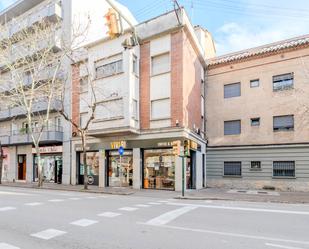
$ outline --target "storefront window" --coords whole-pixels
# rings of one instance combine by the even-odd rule
[[[99,152],[87,152],[86,155],[86,159],[88,175],[88,184],[93,185],[98,185],[99,183]],[[82,184],[83,184],[84,173],[83,158],[83,153],[80,153],[80,157],[79,174],[79,183]]]
[[[156,149],[152,150],[144,150],[144,189],[158,189],[175,190],[175,157],[173,154],[172,149]]]
[[[54,155],[41,155],[41,162],[43,170],[43,176],[44,182],[59,183],[61,183],[62,179],[62,156]],[[34,170],[35,176],[34,174],[35,181],[38,181],[38,158],[36,155],[34,158]]]
[[[108,185],[112,187],[125,187],[132,186],[133,184],[133,156],[132,151],[125,151],[123,156],[120,157],[118,151],[110,151],[109,154],[108,160],[109,164],[108,173]]]

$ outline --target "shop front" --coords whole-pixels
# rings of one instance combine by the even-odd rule
[[[88,184],[98,186],[99,184],[99,151],[87,151],[86,154],[86,159],[87,167],[88,175],[87,173],[88,179]],[[78,156],[78,184],[84,184],[84,170],[83,157],[83,153],[79,151]]]
[[[63,169],[62,160],[62,146],[48,146],[46,147],[40,147],[40,158],[42,166],[43,172],[43,176],[44,182],[61,184],[62,182],[62,173]],[[37,158],[35,147],[34,149],[33,147],[32,152],[34,155],[34,164],[33,162],[34,168],[34,181],[37,182],[38,180],[38,156]]]
[[[175,190],[175,156],[173,152],[172,148],[160,149],[145,149],[143,155],[144,153],[143,164],[143,185],[145,189],[154,189],[171,190]]]
[[[131,187],[133,184],[133,154],[132,150],[125,150],[121,156],[118,151],[112,150],[106,152],[107,156],[107,161],[108,169],[107,173],[108,175],[107,179],[107,183],[106,185],[110,187]]]

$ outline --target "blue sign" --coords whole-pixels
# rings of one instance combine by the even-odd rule
[[[123,156],[124,152],[124,149],[121,145],[118,150],[120,156]]]

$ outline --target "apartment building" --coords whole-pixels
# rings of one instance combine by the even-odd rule
[[[82,29],[87,27],[87,36],[79,40],[79,46],[100,39],[106,35],[107,30],[104,15],[111,6],[105,1],[99,0],[92,0],[90,5],[87,1],[63,0],[19,0],[0,13],[0,23],[6,27],[5,32],[1,32],[0,36],[0,40],[10,40],[19,33],[28,30],[43,21],[55,26],[56,32],[52,34],[49,41],[42,40],[36,49],[44,49],[44,44],[53,44],[55,53],[61,51],[66,46],[73,44],[74,32],[78,32],[77,27]],[[37,160],[31,138],[27,131],[29,129],[35,130],[37,126],[36,116],[34,118],[30,128],[25,119],[25,111],[21,108],[17,108],[13,106],[8,106],[0,101],[0,140],[3,147],[4,155],[4,166],[3,181],[18,181],[33,182],[37,181]],[[42,157],[44,178],[46,182],[51,182],[69,184],[71,183],[71,156],[71,138],[72,130],[70,125],[64,121],[58,113],[60,103],[55,100],[51,106],[51,110],[50,119],[47,126],[44,130],[40,144],[40,150]],[[67,90],[71,84],[71,60],[64,58],[61,74],[59,74],[64,85],[68,85]],[[39,102],[33,108],[42,116],[48,107],[43,102]],[[65,111],[71,114],[71,94],[65,94]],[[126,17],[134,21],[134,19],[125,7],[117,3],[114,3],[128,16]],[[14,47],[27,46],[27,41],[19,40],[14,41]],[[8,76],[10,72],[3,70],[0,63],[0,77],[3,79]],[[44,77],[53,77],[50,68],[46,68],[46,75],[44,72]],[[31,56],[35,51],[29,49],[23,56]],[[127,23],[123,20],[124,28],[127,28]],[[25,71],[25,85],[28,79]],[[12,58],[17,58],[13,53]],[[101,32],[97,31],[101,28]]]
[[[136,25],[136,33],[139,39],[139,45],[129,49],[124,49],[123,42],[130,37],[130,33],[126,33],[115,39],[102,39],[88,45],[88,67],[94,76],[95,90],[98,105],[95,114],[95,118],[90,126],[87,147],[87,163],[90,168],[89,173],[89,184],[98,185],[102,187],[132,187],[136,189],[148,189],[181,190],[182,166],[182,159],[174,154],[172,148],[175,141],[187,141],[191,146],[190,157],[185,158],[186,177],[185,182],[187,189],[200,189],[206,185],[206,167],[205,112],[204,114],[206,54],[214,54],[214,48],[210,34],[200,27],[193,27],[188,18],[184,9],[178,9]],[[91,96],[89,88],[85,83],[88,76],[82,65],[73,67],[73,75],[72,86],[73,92],[80,92],[73,104],[74,119],[84,123],[90,110],[85,104]],[[83,184],[83,170],[81,150],[81,142],[79,137],[72,137],[72,159],[71,174],[72,184]],[[124,150],[120,156],[119,150],[121,146]]]
[[[214,187],[257,188],[255,189],[272,188],[283,190],[300,190],[309,191],[309,132],[308,127],[309,117],[308,113],[309,73],[309,36],[307,35],[226,55],[209,60],[206,83],[206,107],[207,127],[206,132],[208,141],[207,154],[207,186]]]

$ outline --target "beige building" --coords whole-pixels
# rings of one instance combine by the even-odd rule
[[[208,70],[206,84],[206,110],[207,124],[206,133],[208,138],[207,161],[207,186],[246,188],[275,188],[283,190],[309,190],[309,101],[309,37],[308,35],[218,57],[208,61]]]

